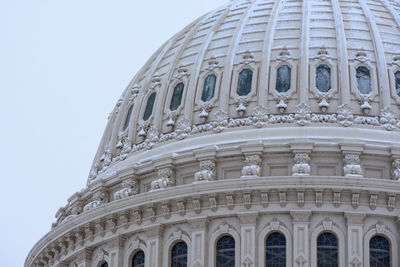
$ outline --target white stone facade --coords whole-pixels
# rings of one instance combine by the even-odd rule
[[[390,267],[399,267],[400,217],[400,81],[395,77],[400,70],[400,2],[393,0],[282,0],[236,0],[200,18],[173,37],[158,50],[132,81],[112,112],[89,175],[87,187],[70,197],[66,206],[59,209],[52,230],[36,244],[26,259],[25,267],[99,267],[105,262],[114,267],[131,266],[132,257],[139,249],[145,253],[145,267],[170,267],[171,247],[179,241],[184,241],[188,248],[188,266],[215,267],[215,245],[220,236],[229,235],[235,239],[235,265],[248,267],[265,266],[265,240],[270,233],[280,232],[286,237],[286,267],[313,267],[317,265],[317,238],[322,233],[332,233],[338,239],[338,266],[364,267],[370,264],[370,239],[375,236],[385,237],[390,242]],[[281,66],[290,67],[291,73],[285,92],[277,91],[277,75]],[[330,69],[329,88],[325,93],[315,77],[321,64]],[[245,70],[251,71],[250,90],[244,94],[238,91],[240,74]],[[369,92],[362,91],[357,70],[361,67],[370,72]],[[211,74],[214,78],[215,88],[211,98],[203,101],[204,82]],[[172,105],[179,83],[184,85],[179,106]],[[154,108],[146,115],[146,104],[155,93]]]

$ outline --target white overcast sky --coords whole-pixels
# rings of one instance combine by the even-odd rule
[[[85,186],[88,172],[110,112],[129,81],[155,50],[174,34],[201,15],[229,1],[225,0],[149,0],[145,1],[133,0],[0,0],[0,191],[0,252],[1,266],[10,267],[22,266],[28,252],[40,238],[49,231],[57,209],[65,205],[68,197]]]

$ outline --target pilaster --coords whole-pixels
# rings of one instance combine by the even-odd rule
[[[365,213],[353,212],[345,212],[344,214],[347,220],[347,235],[348,241],[347,239],[348,255],[348,265],[346,266],[353,267],[357,267],[364,266],[363,261],[364,256],[363,253],[363,221],[366,215]]]
[[[241,229],[241,262],[242,260],[241,266],[247,267],[258,266],[256,259],[256,223],[258,214],[253,212],[251,213],[242,213],[237,215],[240,221]]]
[[[155,267],[162,266],[162,261],[161,263],[162,255],[161,243],[162,241],[162,232],[163,228],[161,225],[157,225],[148,230],[147,230],[146,234],[148,239],[147,242],[147,250],[145,266],[148,267]]]
[[[207,221],[208,223],[207,217],[201,217],[199,218],[195,218],[189,221],[190,226],[191,224],[192,230],[191,237],[192,241],[192,245],[191,250],[192,250],[191,257],[192,266],[199,267],[207,267],[207,250],[205,249],[206,245],[206,239]]]
[[[293,210],[289,212],[293,218],[293,237],[294,235],[293,243],[293,266],[300,267],[311,267],[310,263],[309,254],[309,219],[311,214],[312,214],[311,210]]]

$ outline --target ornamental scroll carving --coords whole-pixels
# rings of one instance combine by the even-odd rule
[[[94,209],[102,205],[107,202],[108,198],[107,193],[104,189],[101,189],[93,194],[93,201],[89,203],[84,206],[84,212]]]
[[[163,189],[174,186],[173,170],[169,167],[167,167],[158,170],[158,179],[154,180],[151,184],[151,191],[162,189]]]
[[[215,162],[212,160],[202,160],[204,161],[200,161],[200,168],[201,170],[195,173],[195,177],[194,178],[195,182],[211,181],[215,179]]]
[[[258,155],[247,155],[245,159],[245,165],[242,170],[242,176],[252,176],[259,177],[260,175],[261,167],[260,169],[261,157]]]
[[[137,186],[137,182],[132,178],[128,178],[123,181],[122,184],[123,189],[120,190],[114,193],[114,199],[117,200],[118,200],[129,197],[138,193]]]
[[[363,176],[362,169],[360,163],[360,157],[359,153],[346,153],[344,157],[344,164],[345,162],[344,171],[344,175],[348,177],[361,177]]]
[[[310,158],[308,153],[303,152],[301,153],[295,153],[294,160],[295,164],[293,165],[292,170],[293,176],[310,176],[311,170],[310,163],[309,165]]]
[[[397,158],[393,160],[392,164],[393,168],[393,172],[392,179],[395,180],[400,180],[400,158]]]

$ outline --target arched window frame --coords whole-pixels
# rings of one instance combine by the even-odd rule
[[[165,242],[163,247],[168,249],[168,253],[163,253],[163,262],[168,262],[169,266],[171,266],[171,256],[172,250],[175,245],[176,244],[180,242],[185,242],[187,246],[188,251],[187,260],[187,267],[192,266],[191,260],[192,258],[192,243],[190,237],[185,233],[178,229],[169,229],[169,231],[165,234],[169,235],[169,237]],[[176,238],[177,234],[175,236],[173,230],[178,231],[180,231],[180,237]]]
[[[241,58],[247,54],[243,53],[239,55],[238,54],[237,58],[239,61],[238,63],[234,64],[233,73],[231,84],[230,99],[230,104],[235,104],[236,100],[239,96],[237,93],[238,85],[239,74],[245,69],[248,69],[252,71],[252,79],[251,88],[250,92],[246,96],[248,100],[250,100],[255,96],[257,95],[257,90],[258,92],[259,88],[257,88],[258,80],[258,76],[259,64],[255,61],[253,60],[249,62],[243,61],[245,60],[240,60]]]
[[[132,124],[133,117],[131,116],[135,113],[134,112],[135,107],[133,103],[131,103],[125,108],[124,113],[124,115],[123,120],[121,126],[121,130],[119,131],[128,131],[128,133],[130,129],[130,125]],[[128,122],[127,127],[128,128],[124,129],[126,123],[128,119],[128,115],[130,117]],[[131,109],[131,113],[130,111]],[[130,113],[132,114],[129,114]]]
[[[196,91],[196,107],[198,108],[204,103],[214,104],[219,97],[219,94],[221,82],[221,73],[218,68],[210,71],[206,70],[202,71],[201,75],[200,73],[198,85]],[[213,99],[212,97],[208,102],[203,102],[201,99],[204,86],[206,78],[210,75],[215,75],[216,77],[216,82]]]
[[[371,251],[370,244],[371,240],[376,237],[381,237],[385,239],[389,244],[389,252],[390,250],[389,254],[391,261],[392,261],[391,254],[392,256],[392,244],[389,238],[384,235],[380,234],[375,234],[377,235],[373,235],[370,239],[368,243],[369,244],[368,249],[369,247],[369,252]],[[368,258],[368,262],[370,265],[370,255]],[[390,266],[394,266],[392,264],[392,262],[390,262]]]
[[[181,83],[183,83],[184,87],[182,95],[182,98],[180,106],[175,110],[173,111],[177,113],[177,114],[181,113],[185,105],[188,92],[190,90],[189,85],[189,75],[185,75],[179,78],[175,78],[168,87],[168,90],[164,103],[163,102],[164,107],[163,109],[165,114],[163,119],[166,120],[168,117],[169,112],[170,114],[170,106],[173,95],[174,90],[177,85]]]
[[[323,60],[317,59],[313,59],[315,60],[310,60],[310,88],[312,93],[315,97],[319,97],[320,96],[322,92],[318,90],[316,83],[317,69],[320,65],[326,65],[330,68],[331,88],[327,93],[332,96],[338,93],[338,87],[337,83],[338,81],[336,77],[337,77],[337,63],[330,59]]]
[[[332,226],[329,228],[324,227],[322,223],[314,229],[311,235],[311,266],[317,266],[317,241],[319,236],[324,233],[330,233],[337,237],[338,245],[338,266],[345,266],[345,247],[346,241],[345,236],[342,230],[340,229],[332,222]]]
[[[400,65],[398,65],[392,64],[394,65],[389,68],[389,72],[391,87],[391,95],[394,100],[396,100],[397,103],[400,104],[400,97],[397,93],[396,88],[396,79],[395,74],[398,72],[400,72]]]
[[[396,232],[398,230],[394,229],[389,229],[391,228],[386,225],[385,225],[385,229],[382,231],[378,231],[377,227],[373,227],[364,235],[364,239],[363,243],[364,247],[364,261],[363,266],[366,267],[370,267],[370,250],[369,243],[372,237],[376,236],[376,235],[384,237],[389,241],[391,252],[391,267],[399,266],[397,265],[399,264],[398,257],[398,252],[397,254],[398,249],[397,238],[393,235],[392,231]]]
[[[155,101],[154,102],[152,113],[148,119],[146,121],[151,123],[153,120],[155,116],[155,108],[157,104],[157,100],[159,97],[159,95],[157,91],[153,90],[150,90],[146,92],[143,98],[143,99],[139,116],[139,121],[142,121],[144,116],[148,101],[150,97],[153,93],[156,93]]]
[[[269,235],[273,233],[279,233],[283,235],[286,239],[286,265],[287,267],[291,266],[292,258],[292,237],[291,233],[287,227],[278,221],[280,226],[276,227],[271,227],[271,223],[262,230],[258,235],[259,236],[258,241],[258,261],[261,265],[262,266],[266,266],[266,260],[265,255],[266,249],[265,244],[266,246],[266,240]]]
[[[297,64],[293,58],[289,57],[287,58],[283,58],[280,60],[275,60],[271,61],[271,69],[269,77],[268,76],[269,82],[269,93],[273,96],[268,98],[272,100],[276,99],[281,99],[278,97],[283,94],[287,96],[289,100],[289,102],[291,97],[296,94],[297,90],[297,73],[298,71]],[[279,93],[276,89],[277,74],[279,67],[286,65],[291,68],[291,81],[289,90],[285,93]],[[276,103],[271,105],[271,107],[273,106],[275,107],[277,103],[278,105],[279,100]],[[277,107],[274,112],[278,112],[279,113],[280,112]]]
[[[370,95],[372,99],[376,97],[378,94],[378,87],[376,73],[376,67],[372,65],[369,61],[364,62],[360,62],[356,61],[355,63],[351,64],[350,69],[350,70],[351,92],[357,102],[361,96],[362,95],[358,89],[358,85],[356,75],[357,77],[357,68],[360,67],[365,67],[369,70],[371,77],[371,91]]]
[[[221,232],[221,231],[217,225],[216,228],[210,238],[210,240],[209,244],[213,244],[209,246],[209,266],[215,266],[216,262],[216,247],[217,243],[221,237],[226,236],[232,236],[235,241],[235,267],[240,267],[241,265],[240,259],[241,251],[240,235],[230,226],[229,226],[227,231],[225,232]]]
[[[136,254],[137,252],[142,251],[144,252],[145,256],[145,260],[146,262],[146,257],[148,254],[147,246],[144,240],[140,239],[135,236],[133,237],[132,237],[126,241],[125,246],[124,255],[126,255],[126,257],[124,257],[124,262],[123,266],[131,266],[133,258]]]

